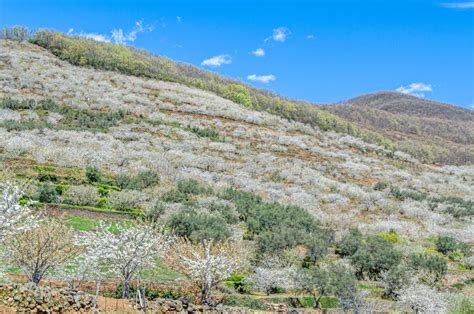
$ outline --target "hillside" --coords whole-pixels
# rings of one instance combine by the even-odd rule
[[[379,133],[396,143],[398,148],[405,151],[426,162],[434,162],[444,164],[472,164],[474,160],[474,112],[471,110],[395,92],[381,92],[357,97],[338,104],[323,106],[321,108],[350,121],[362,128]]]
[[[39,43],[42,35],[32,42],[0,40],[0,181],[14,181],[23,188],[22,204],[29,200],[47,216],[61,217],[75,234],[98,232],[94,243],[106,242],[106,236],[114,237],[99,222],[113,223],[115,233],[144,230],[157,223],[179,240],[162,260],[149,262],[143,280],[151,286],[166,283],[169,289],[200,282],[178,264],[181,259],[166,260],[176,252],[188,254],[211,238],[217,243],[216,247],[236,261],[245,257],[245,267],[233,269],[213,287],[232,305],[241,304],[258,309],[268,309],[268,303],[282,303],[302,296],[289,273],[295,269],[316,269],[328,276],[341,273],[348,292],[364,290],[365,306],[377,311],[406,310],[382,283],[382,273],[405,266],[433,287],[453,292],[451,296],[472,295],[473,270],[468,261],[474,241],[472,224],[474,195],[474,166],[437,166],[422,163],[408,154],[363,140],[367,134],[341,119],[316,108],[309,109],[314,115],[305,116],[301,108],[289,101],[283,111],[257,108],[260,90],[250,91],[251,105],[240,99],[247,94],[233,83],[219,91],[198,87],[200,83],[185,83],[104,66],[96,50],[84,51],[81,45],[92,41],[72,40],[64,50],[68,36],[53,33],[58,38]],[[321,301],[305,293],[314,306],[341,307],[348,297],[332,287]],[[262,273],[281,278],[265,289],[254,282],[268,282]],[[84,62],[95,52],[98,66]],[[122,46],[110,45],[93,46],[122,51]],[[64,279],[64,274],[51,271],[47,276]],[[250,292],[242,288],[246,280],[253,282]],[[471,123],[460,114],[455,123]],[[451,241],[448,249],[438,248],[443,241]],[[268,105],[281,98],[269,94]],[[302,117],[285,117],[284,110]],[[133,60],[130,55],[124,55],[122,62]],[[340,287],[336,276],[331,284]],[[373,108],[388,113],[389,109]],[[274,258],[281,264],[271,264]]]

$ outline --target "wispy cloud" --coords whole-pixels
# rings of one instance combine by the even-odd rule
[[[182,23],[182,19],[181,16],[176,16],[176,19],[178,23]]]
[[[311,40],[317,39],[316,38],[316,36],[312,34],[308,34],[306,37],[306,39]]]
[[[285,42],[290,35],[291,35],[291,31],[288,28],[284,27],[280,27],[273,29],[273,33],[272,36],[268,37],[263,41],[267,42],[271,40],[278,42]]]
[[[272,81],[276,80],[276,76],[272,75],[273,74],[267,75],[259,75],[253,74],[247,76],[247,79],[251,81],[255,81],[263,83],[268,83]]]
[[[231,56],[226,54],[221,54],[223,55],[219,55],[203,60],[201,63],[201,65],[206,66],[219,67],[224,64],[229,64],[233,61],[232,60]]]
[[[101,42],[113,42],[117,44],[125,45],[129,43],[133,43],[137,39],[137,35],[140,33],[150,32],[153,31],[153,27],[149,25],[144,25],[142,21],[136,21],[133,29],[126,33],[120,28],[118,29],[113,29],[110,36],[104,34],[94,33],[89,33],[83,32],[75,33],[73,28],[69,28],[67,34],[81,37],[90,39]]]
[[[396,89],[396,91],[406,94],[408,94],[419,97],[423,97],[425,96],[424,92],[431,92],[432,90],[432,85],[419,82],[417,83],[411,83],[410,85],[406,86],[402,86]]]
[[[90,39],[101,42],[109,42],[111,41],[109,37],[106,35],[95,33],[88,33],[84,32],[76,33],[74,32],[74,28],[69,28],[67,34],[67,35],[76,36],[84,38]]]
[[[450,3],[441,3],[441,6],[452,9],[473,9],[474,7],[474,2],[452,2]]]
[[[257,50],[252,51],[252,54],[257,57],[262,57],[266,54],[265,53],[264,49],[260,48],[255,49]]]
[[[136,39],[138,34],[140,33],[149,32],[153,31],[153,27],[148,25],[148,26],[143,25],[143,21],[137,21],[135,24],[134,28],[129,32],[128,33],[124,33],[122,29],[116,29],[112,30],[112,39],[113,39],[115,43],[125,45],[130,42],[134,42]]]

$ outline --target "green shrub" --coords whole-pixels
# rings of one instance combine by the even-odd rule
[[[361,246],[357,250],[354,255],[349,258],[352,264],[356,269],[358,277],[362,278],[366,275],[372,279],[378,279],[382,273],[399,264],[401,260],[401,254],[393,247],[393,243],[379,236],[368,236]]]
[[[445,276],[447,272],[447,262],[444,258],[440,256],[421,254],[414,254],[410,256],[409,262],[409,266],[413,269],[418,272],[422,271],[426,272],[429,276],[425,276],[425,281],[428,280],[427,284],[434,284],[440,282]]]
[[[227,286],[232,288],[238,292],[243,294],[247,294],[251,292],[251,285],[249,281],[245,275],[241,274],[233,274],[233,275],[228,278],[227,277],[226,284]]]
[[[445,255],[447,255],[454,252],[459,250],[461,252],[465,255],[469,255],[470,253],[470,249],[469,245],[460,241],[458,241],[454,238],[449,236],[441,236],[437,238],[436,243],[436,247],[437,251]]]
[[[219,139],[219,133],[215,130],[208,128],[202,128],[194,127],[190,129],[192,133],[193,133],[199,136],[200,137],[206,137],[210,139],[215,141]]]
[[[38,181],[43,182],[51,182],[56,183],[59,181],[59,177],[55,174],[49,173],[39,173],[37,176]]]
[[[449,314],[470,314],[474,313],[474,302],[466,296],[461,296],[461,298],[459,298],[453,302],[450,306],[449,310]]]
[[[303,268],[299,269],[297,275],[295,276],[296,286],[299,291],[310,294],[314,299],[314,303],[318,308],[322,308],[322,299],[326,296],[334,295],[339,299],[345,299],[350,294],[357,291],[357,281],[355,275],[345,266],[341,264],[330,264],[328,265],[319,265],[308,268]],[[332,307],[330,304],[324,304],[328,307]]]
[[[169,203],[179,203],[191,201],[193,195],[208,194],[212,194],[212,189],[206,187],[201,184],[196,180],[192,179],[188,179],[186,180],[182,180],[178,182],[176,189],[169,191],[163,195],[162,200]]]
[[[360,232],[357,228],[351,228],[348,233],[344,236],[338,244],[336,250],[337,253],[343,257],[350,256],[354,255],[357,251],[363,244],[364,239],[363,238],[362,234]]]
[[[223,94],[224,97],[233,101],[246,107],[250,107],[252,106],[252,102],[251,97],[249,91],[245,86],[237,84],[230,84],[224,89]]]
[[[169,219],[167,225],[173,234],[190,239],[196,242],[199,242],[205,239],[212,239],[217,241],[221,241],[229,238],[231,234],[225,221],[222,217],[215,215],[211,215],[204,213],[199,213],[192,209],[184,209],[172,215]]]
[[[400,236],[393,230],[391,230],[387,233],[383,233],[379,235],[386,240],[391,242],[395,244],[395,243],[399,243],[401,240],[400,241]]]
[[[55,185],[51,184],[44,184],[39,187],[39,196],[38,198],[40,202],[47,203],[58,203],[60,199],[60,194],[57,189]]]
[[[86,177],[88,182],[91,183],[96,183],[101,181],[101,176],[102,176],[100,171],[98,168],[89,166],[90,167],[86,167]]]
[[[374,190],[379,191],[385,190],[389,185],[387,182],[383,181],[380,181],[376,183],[374,187]]]
[[[393,299],[397,299],[398,293],[404,286],[408,285],[411,278],[411,274],[410,273],[405,265],[398,265],[392,268],[384,273],[383,277],[384,289],[384,295]]]
[[[269,306],[261,300],[255,298],[230,295],[226,295],[223,299],[222,301],[225,306],[237,307],[241,307],[248,308],[254,310],[261,310],[263,311],[268,310]]]
[[[130,176],[126,174],[121,174],[117,176],[115,180],[115,184],[122,189],[126,189],[141,190],[155,185],[159,183],[159,175],[151,170],[140,171],[136,176]]]

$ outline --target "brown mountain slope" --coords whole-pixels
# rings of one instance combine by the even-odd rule
[[[377,132],[397,143],[399,147],[426,162],[433,162],[445,164],[474,164],[474,111],[442,103],[394,92],[381,92],[376,93],[360,96],[338,104],[322,106],[323,109],[355,123],[362,128]]]

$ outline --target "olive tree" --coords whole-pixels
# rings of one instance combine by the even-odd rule
[[[359,306],[361,303],[358,295],[356,278],[350,268],[342,263],[335,263],[333,264],[320,264],[307,268],[302,268],[295,274],[295,286],[302,292],[310,294],[313,298],[315,307],[319,309],[321,305],[320,301],[323,296],[336,295],[339,299],[344,301],[347,307],[352,306]]]

